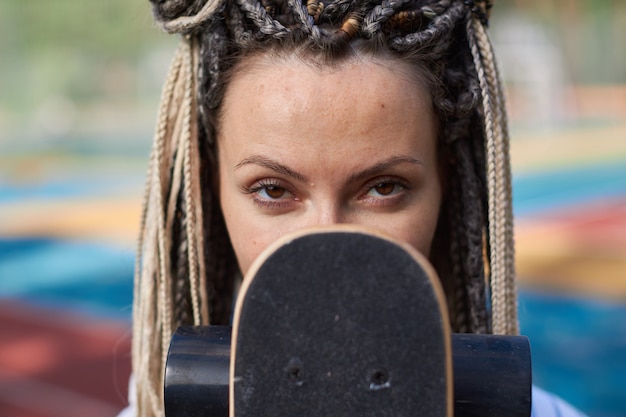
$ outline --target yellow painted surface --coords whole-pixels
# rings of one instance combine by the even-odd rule
[[[513,172],[530,171],[538,169],[553,168],[568,166],[584,165],[603,160],[626,160],[626,123],[610,126],[575,130],[569,131],[548,133],[537,135],[514,135],[511,144],[511,160]]]
[[[626,196],[621,203],[614,204],[605,210],[612,210],[613,225],[601,227],[597,224],[603,215],[602,208],[592,207],[583,208],[571,207],[567,211],[574,211],[581,221],[559,219],[557,214],[548,219],[538,216],[516,219],[516,263],[520,286],[537,287],[613,299],[626,300]],[[516,137],[511,146],[513,172],[532,172],[533,170],[586,165],[600,161],[626,160],[626,123],[616,125],[525,137]]]
[[[622,241],[609,241],[601,245],[594,241],[586,242],[582,233],[575,233],[561,225],[530,221],[518,223],[516,239],[516,264],[520,287],[536,287],[611,299],[626,300],[626,242]]]
[[[0,205],[0,235],[5,237],[24,236],[76,238],[105,241],[126,245],[133,245],[136,240],[138,234],[141,206],[141,197],[132,198],[121,198],[65,199],[21,202]]]

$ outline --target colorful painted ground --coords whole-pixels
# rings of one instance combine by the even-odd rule
[[[56,417],[113,416],[126,404],[127,380],[130,370],[130,319],[132,299],[133,246],[138,224],[145,161],[114,156],[67,154],[0,156],[0,416],[17,417]],[[517,138],[513,145],[518,271],[520,278],[520,316],[523,333],[531,338],[535,382],[563,397],[594,417],[626,416],[626,400],[622,393],[626,380],[626,172],[626,126],[612,126],[541,137]]]

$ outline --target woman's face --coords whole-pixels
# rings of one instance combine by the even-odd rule
[[[219,191],[225,220],[241,270],[245,274],[253,261],[266,247],[284,234],[310,226],[349,223],[370,226],[406,242],[428,256],[437,222],[441,199],[441,182],[436,148],[437,128],[429,92],[408,75],[409,68],[398,62],[382,63],[366,57],[352,60],[336,69],[321,69],[296,58],[277,61],[262,56],[251,58],[243,70],[235,73],[226,91],[218,131]]]

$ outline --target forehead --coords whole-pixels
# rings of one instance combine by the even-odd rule
[[[330,61],[320,53],[311,53],[299,51],[277,51],[271,50],[243,57],[230,72],[218,116],[218,125],[223,121],[223,114],[232,111],[232,104],[242,92],[248,99],[252,99],[256,102],[273,101],[275,104],[278,97],[286,105],[304,101],[308,104],[307,98],[316,97],[330,103],[345,101],[349,96],[356,97],[361,101],[396,98],[404,106],[413,106],[417,103],[432,112],[432,99],[428,73],[419,64],[405,60],[387,53],[380,55],[356,53],[342,59]],[[351,94],[346,94],[349,88]]]
[[[436,140],[436,123],[430,95],[427,90],[404,75],[394,67],[370,59],[354,60],[333,68],[319,68],[296,59],[277,61],[260,58],[233,77],[224,98],[220,126],[216,129],[220,154],[228,154],[235,159],[247,157],[249,153],[273,154],[301,164],[311,153],[320,153],[333,160],[330,154],[341,154],[345,157],[368,159],[375,154],[412,154],[417,159],[433,154]]]

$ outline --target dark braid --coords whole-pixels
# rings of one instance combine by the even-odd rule
[[[211,125],[207,119],[211,110],[215,109],[220,104],[223,87],[222,76],[225,69],[224,62],[224,57],[228,54],[227,43],[227,39],[228,33],[223,21],[219,20],[211,21],[209,29],[201,35],[200,52],[203,59],[199,67],[199,89],[202,93],[197,96],[200,103],[199,108],[202,120],[201,126],[205,127]],[[246,29],[237,27],[237,33],[242,39],[245,35],[242,32]],[[213,136],[207,134],[206,137],[211,140]]]
[[[226,325],[230,323],[235,284],[236,279],[239,275],[236,257],[229,238],[220,206],[217,190],[217,167],[213,146],[201,146],[199,150],[201,161],[201,185],[203,189],[213,191],[202,193],[202,203],[205,221],[204,237],[205,241],[205,259],[207,279],[206,290],[209,297],[209,310],[211,324]],[[206,139],[199,143],[207,143]]]
[[[327,22],[331,23],[336,22],[342,17],[348,14],[349,11],[352,10],[353,5],[354,5],[352,0],[338,0],[325,6],[323,11],[320,17],[320,22]]]
[[[431,53],[437,54],[446,51],[449,47],[449,42],[442,42],[442,38],[447,36],[449,38],[453,28],[460,19],[466,16],[466,12],[462,4],[456,3],[446,9],[446,13],[438,14],[429,14],[433,17],[431,22],[425,29],[394,38],[391,43],[393,47],[401,51],[416,47],[426,43],[433,49]]]
[[[319,37],[319,30],[314,25],[314,19],[308,12],[307,6],[299,0],[287,0],[287,1],[296,17],[301,24],[302,30],[306,33],[311,33],[315,30],[317,32],[316,36]]]
[[[460,197],[458,190],[453,188],[455,181],[451,180],[448,183],[448,204],[443,206],[446,209],[441,212],[454,227],[449,230],[450,236],[449,256],[448,258],[452,265],[451,272],[448,278],[451,282],[451,290],[449,294],[449,298],[450,302],[449,307],[451,318],[451,323],[457,332],[470,332],[468,316],[469,305],[468,304],[467,290],[464,286],[464,280],[463,256],[467,253],[467,249],[464,244],[460,239],[466,232],[464,221],[464,214],[461,205],[459,201]]]
[[[153,12],[157,21],[167,21],[183,16],[190,16],[196,14],[206,2],[205,0],[151,0],[153,7]]]
[[[467,323],[458,323],[467,327],[467,331],[485,333],[488,329],[487,318],[485,308],[485,281],[482,246],[484,216],[482,191],[474,163],[472,159],[472,149],[474,145],[468,140],[455,142],[452,146],[456,148],[455,155],[456,170],[449,180],[448,187],[449,195],[447,215],[455,226],[451,231],[452,235],[452,242],[450,256],[454,261],[454,274],[452,278],[456,283],[454,317],[467,317]]]
[[[188,252],[187,247],[187,238],[185,225],[186,219],[185,206],[183,203],[183,190],[180,190],[177,203],[178,209],[174,217],[174,223],[172,229],[172,240],[171,253],[170,257],[172,260],[171,266],[172,270],[172,274],[175,278],[172,284],[174,325],[177,326],[193,324],[193,316],[191,300],[191,293],[189,280],[185,278],[189,277],[189,269],[187,261]]]
[[[287,36],[290,31],[277,20],[273,19],[266,11],[260,2],[253,3],[245,0],[235,0],[250,21],[259,29],[260,34],[269,35],[273,37],[279,38]]]
[[[235,42],[239,44],[244,45],[251,43],[255,36],[253,31],[244,24],[244,16],[240,8],[233,4],[229,9],[229,13],[226,18],[228,25],[231,29]],[[275,9],[269,6],[266,9],[267,14],[273,18],[275,15]],[[225,26],[223,25],[225,32]]]
[[[382,24],[398,13],[400,7],[409,0],[393,0],[391,1],[385,0],[379,5],[375,6],[373,10],[365,17],[363,27],[364,34],[365,33],[373,34],[379,31]]]
[[[441,88],[433,90],[434,104],[440,118],[441,136],[444,158],[443,164],[448,167],[446,174],[446,193],[441,214],[447,217],[448,228],[444,233],[448,233],[447,258],[452,264],[448,271],[450,311],[452,323],[461,332],[485,333],[490,330],[486,304],[485,268],[482,243],[487,211],[484,160],[484,147],[480,130],[482,126],[479,115],[479,103],[480,93],[477,79],[467,48],[461,47],[466,41],[464,33],[458,29],[449,33],[449,46],[440,62],[445,62],[445,66],[440,69]],[[443,233],[439,227],[438,233]]]

